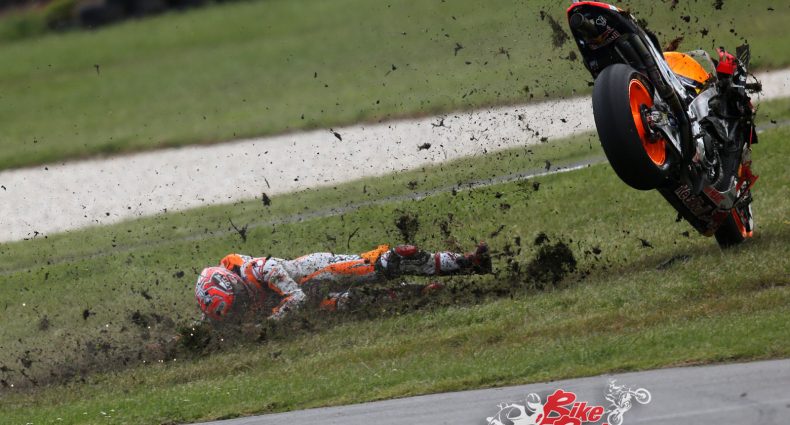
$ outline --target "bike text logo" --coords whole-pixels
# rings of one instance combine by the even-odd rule
[[[611,380],[603,397],[610,403],[609,408],[584,401],[579,401],[577,395],[573,392],[558,389],[546,397],[545,404],[537,393],[530,393],[526,398],[524,404],[512,403],[499,403],[499,410],[496,415],[486,418],[488,425],[581,425],[587,423],[597,423],[602,420],[604,425],[623,425],[623,415],[632,408],[635,402],[641,404],[646,404],[650,402],[651,396],[650,392],[643,388],[634,389],[621,385],[616,385],[616,381]]]

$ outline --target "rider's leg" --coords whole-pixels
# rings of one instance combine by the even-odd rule
[[[290,275],[294,277],[300,284],[328,282],[347,282],[351,284],[359,282],[367,282],[375,280],[373,265],[361,256],[351,254],[313,253],[286,262],[286,266]]]
[[[311,254],[292,261],[295,267],[299,267],[300,284],[341,283],[352,285],[360,283],[367,283],[396,278],[403,275],[422,275],[427,276],[461,274],[483,274],[491,272],[491,261],[487,244],[481,242],[473,253],[464,254],[448,252],[427,252],[410,245],[403,245],[390,249],[387,245],[382,245],[371,251],[358,255],[337,255],[326,253]],[[321,303],[321,307],[328,310],[342,309],[342,305],[348,302],[349,290],[330,293]],[[423,294],[442,288],[440,284],[432,283],[428,285],[418,285]],[[386,295],[393,299],[392,291],[388,291]]]
[[[460,274],[485,274],[491,272],[491,261],[487,244],[481,242],[473,253],[465,254],[446,252],[431,253],[410,245],[402,245],[395,247],[381,255],[376,263],[377,270],[389,279],[404,275],[422,275],[426,276]]]
[[[487,244],[481,242],[472,253],[465,254],[449,252],[428,252],[411,245],[401,245],[391,248],[386,245],[382,245],[373,250],[357,255],[343,255],[327,253],[314,253],[286,262],[285,266],[292,277],[300,283],[328,281],[354,284],[394,278],[403,275],[422,275],[427,276],[461,274],[483,274],[491,272],[491,261]]]
[[[340,283],[347,287],[360,283],[369,283],[380,279],[375,270],[375,266],[368,260],[359,255],[348,255],[325,253],[313,253],[287,262],[290,271],[296,278],[300,286],[309,286],[320,293],[329,290],[334,285],[323,286],[327,284]],[[330,311],[343,310],[348,302],[349,292],[348,289],[337,292],[328,292],[319,304],[319,308]]]

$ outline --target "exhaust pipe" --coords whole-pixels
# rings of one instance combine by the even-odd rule
[[[580,13],[574,13],[569,19],[569,25],[572,31],[577,32],[581,34],[586,38],[593,38],[598,36],[598,31],[593,21],[587,19]]]

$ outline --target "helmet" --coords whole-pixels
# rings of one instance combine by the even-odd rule
[[[223,267],[207,267],[201,272],[196,283],[195,294],[199,307],[208,318],[215,320],[226,320],[244,311],[250,297],[241,277]]]
[[[528,408],[534,412],[535,411],[536,411],[543,406],[539,395],[535,393],[530,393],[526,398],[526,404]]]

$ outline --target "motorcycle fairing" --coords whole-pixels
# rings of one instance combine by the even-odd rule
[[[694,89],[696,93],[699,93],[705,85],[713,76],[696,60],[688,54],[679,52],[664,52],[663,56],[667,62],[670,68],[680,79],[686,86]]]

